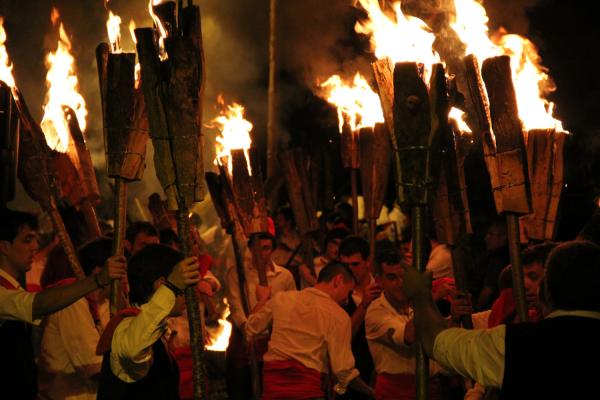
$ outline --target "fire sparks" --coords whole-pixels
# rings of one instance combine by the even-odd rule
[[[149,14],[152,18],[160,36],[158,40],[159,48],[159,56],[160,60],[164,61],[164,60],[168,59],[168,55],[166,51],[164,42],[168,34],[168,33],[163,24],[156,14],[154,14],[153,10],[153,6],[161,3],[161,0],[149,0],[148,7]]]
[[[108,19],[106,23],[109,41],[111,46],[111,53],[122,53],[121,42],[121,35],[120,30],[121,18],[117,15],[113,14],[110,10]]]
[[[475,54],[481,63],[486,58],[501,55],[507,55],[511,57],[511,67],[519,111],[519,116],[526,130],[537,129],[555,129],[559,131],[564,131],[561,122],[553,117],[553,104],[544,98],[555,89],[545,69],[540,63],[540,58],[534,45],[528,40],[517,35],[509,35],[502,31],[489,35],[487,24],[489,20],[482,5],[474,0],[455,0],[456,15],[455,20],[451,25],[461,40],[466,46],[466,54]]]
[[[14,88],[16,84],[12,75],[12,69],[13,67],[8,55],[5,45],[6,39],[7,41],[7,36],[3,26],[3,19],[0,15],[0,80],[4,81],[9,87]]]
[[[216,138],[216,152],[217,150],[216,162],[220,164],[222,156],[228,158],[228,170],[232,173],[232,163],[230,155],[231,150],[238,149],[243,149],[248,161],[248,169],[251,174],[248,151],[252,144],[250,133],[253,127],[252,123],[244,118],[244,107],[236,103],[230,106],[226,106],[219,116],[212,121],[220,131],[221,136]],[[217,102],[223,105],[223,100],[220,95]]]
[[[364,127],[374,127],[376,123],[384,122],[383,113],[378,95],[373,91],[364,77],[358,73],[354,76],[352,84],[344,83],[339,75],[333,75],[321,85],[326,91],[326,97],[329,102],[337,106],[340,133],[344,125],[347,121],[353,131],[357,130]]]
[[[226,309],[223,316],[218,321],[219,326],[214,330],[207,328],[208,333],[211,340],[211,344],[206,346],[206,349],[212,351],[225,351],[228,346],[229,340],[232,330],[232,324],[226,319],[230,314],[230,309],[227,303],[227,301],[225,298]]]
[[[356,24],[355,28],[356,32],[370,36],[371,45],[377,58],[382,59],[387,57],[391,59],[393,63],[402,62],[416,62],[424,66],[424,82],[429,82],[432,64],[440,62],[439,56],[432,48],[435,36],[425,22],[415,17],[406,15],[402,12],[400,2],[394,3],[393,7],[395,14],[395,18],[385,14],[380,7],[379,0],[357,0],[368,15],[368,20]]]
[[[59,25],[59,39],[56,51],[48,54],[46,58],[46,64],[48,68],[46,79],[48,91],[44,108],[44,115],[41,126],[49,146],[57,151],[66,152],[70,141],[70,135],[67,121],[62,106],[68,106],[75,111],[81,131],[85,130],[87,113],[85,101],[78,91],[78,80],[74,68],[74,57],[70,54],[71,43],[65,31],[57,9],[53,9],[51,18],[54,26]]]

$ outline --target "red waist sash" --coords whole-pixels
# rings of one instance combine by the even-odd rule
[[[284,361],[275,361],[265,362],[263,369],[263,391],[262,400],[294,400],[311,399],[325,397],[325,393],[322,383],[324,374],[322,374],[316,370],[307,367],[296,361],[290,360]]]
[[[377,400],[414,400],[416,397],[416,379],[415,375],[409,374],[378,374],[376,380],[375,391]],[[439,398],[438,394],[438,379],[434,377],[429,377],[429,400],[436,400]]]

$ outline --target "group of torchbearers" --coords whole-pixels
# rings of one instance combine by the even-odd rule
[[[487,254],[484,283],[473,293],[463,241],[471,232],[464,174],[464,155],[459,136],[447,119],[451,100],[456,96],[441,64],[435,64],[427,86],[417,63],[376,62],[373,66],[386,123],[354,132],[345,125],[342,137],[344,166],[351,170],[352,204],[350,213],[328,224],[317,219],[313,164],[299,148],[282,152],[278,161],[292,211],[270,214],[257,151],[233,150],[219,162],[218,173],[203,173],[201,129],[204,68],[199,8],[190,1],[152,6],[162,28],[160,41],[152,28],[135,29],[142,84],[135,83],[135,54],[114,52],[104,43],[97,50],[108,172],[114,180],[114,223],[110,237],[103,237],[92,208],[98,197],[90,157],[71,111],[65,110],[73,145],[66,159],[49,151],[17,88],[2,88],[2,133],[9,151],[2,152],[2,204],[10,199],[17,173],[26,191],[51,218],[64,255],[61,261],[48,256],[47,271],[55,273],[59,267],[48,268],[50,259],[69,273],[54,275],[36,295],[23,290],[23,278],[38,250],[35,216],[3,208],[0,220],[0,385],[6,398],[148,398],[152,399],[211,398],[211,385],[204,358],[204,319],[210,296],[222,285],[210,272],[188,215],[194,203],[202,200],[206,185],[224,230],[230,235],[234,261],[223,282],[231,309],[233,329],[226,355],[229,398],[236,399],[362,399],[458,398],[494,395],[504,398],[586,398],[595,391],[594,369],[585,362],[600,355],[596,337],[600,329],[600,249],[593,235],[557,245],[544,244],[521,250],[520,225],[534,242],[553,238],[561,184],[563,135],[557,132],[529,132],[526,149],[507,56],[485,59],[481,72],[474,57],[464,59],[470,109],[490,178],[496,210],[504,222],[490,226],[486,236]],[[166,204],[157,207],[173,231],[161,241],[151,226],[126,234],[127,183],[142,178],[146,140],[152,137],[157,175],[166,195]],[[396,177],[396,198],[409,217],[411,234],[399,241],[377,241],[377,219],[383,206],[390,168]],[[92,239],[76,249],[56,205],[67,199],[82,213]],[[358,235],[358,172],[369,226],[367,239]],[[42,352],[36,367],[31,340],[31,325],[43,323]],[[171,333],[185,307],[187,321],[181,338]],[[78,348],[95,349],[84,361]],[[437,306],[447,307],[443,317]]]

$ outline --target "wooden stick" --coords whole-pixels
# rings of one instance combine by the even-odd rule
[[[114,211],[114,225],[113,248],[113,255],[124,256],[124,244],[126,229],[127,186],[127,184],[124,179],[117,177],[115,178]],[[126,306],[126,300],[123,295],[121,281],[119,280],[113,280],[111,285],[110,298],[111,315],[113,315]]]
[[[0,81],[0,152],[2,155],[0,159],[0,207],[5,207],[8,202],[14,200],[17,175],[17,171],[19,147],[19,120],[17,110],[13,100],[11,88],[2,81]]]
[[[277,45],[277,0],[269,0],[269,70],[268,93],[267,137],[267,177],[271,177],[275,174],[275,170],[277,161],[278,137],[278,133],[276,128],[277,112]]]

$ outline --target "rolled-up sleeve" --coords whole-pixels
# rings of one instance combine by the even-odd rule
[[[439,333],[434,341],[433,358],[445,368],[470,378],[487,387],[501,388],[504,372],[505,341],[506,325],[501,325],[492,329],[478,330],[467,330],[459,328],[450,328]]]
[[[175,304],[175,296],[172,291],[164,286],[160,286],[148,302],[141,307],[141,312],[135,317],[125,319],[116,327],[112,341],[110,359],[112,372],[124,382],[135,382],[146,376],[152,363],[153,356],[152,351],[152,346],[162,335],[166,328],[166,319]]]
[[[7,289],[3,287],[0,287],[0,325],[2,320],[17,320],[26,322],[31,324],[38,325],[42,320],[33,320],[33,304],[36,294],[27,292],[21,289]]]
[[[273,319],[272,307],[272,303],[275,299],[271,299],[264,304],[259,310],[250,315],[247,321],[245,329],[248,340],[252,339],[271,326]]]
[[[397,317],[393,317],[387,312],[379,307],[378,304],[372,304],[368,309],[365,317],[366,337],[369,340],[375,341],[395,348],[399,346],[405,348],[410,347],[405,344],[404,336],[406,325],[406,320]]]
[[[351,322],[349,317],[342,320],[332,321],[332,326],[326,339],[328,352],[332,371],[338,382],[335,387],[336,392],[340,394],[344,393],[349,383],[359,375],[359,371],[355,367],[355,360],[351,350]]]

